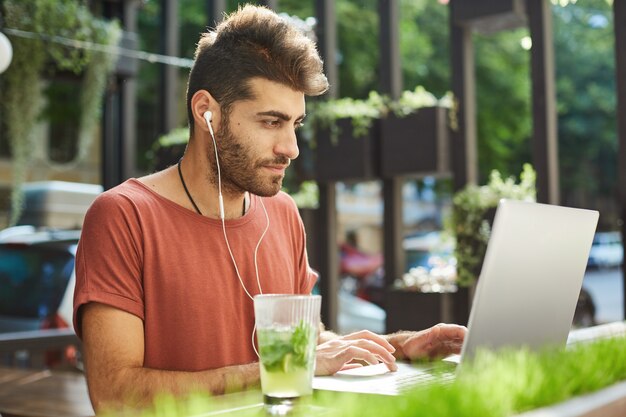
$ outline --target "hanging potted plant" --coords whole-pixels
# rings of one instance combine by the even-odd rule
[[[345,98],[314,103],[310,107],[311,118],[307,121],[310,129],[302,133],[315,150],[315,179],[322,182],[333,181],[364,180],[377,178],[379,174],[378,154],[379,150],[379,120],[386,111],[385,99],[376,92],[371,92],[367,100],[358,100],[350,98]]]
[[[439,100],[419,85],[414,91],[405,91],[396,102],[373,91],[365,101],[347,98],[314,103],[309,107],[311,115],[308,125],[313,127],[303,131],[299,145],[313,144],[315,151],[315,178],[321,181],[363,180],[421,173],[449,173],[448,129],[447,122],[451,100],[449,95]]]
[[[451,106],[451,96],[447,95],[439,100],[419,85],[415,90],[403,92],[400,98],[396,101],[389,103],[389,114],[380,121],[380,131],[381,137],[380,162],[381,175],[384,179],[403,175],[420,174],[450,174],[450,164],[448,122],[448,112]]]
[[[16,222],[22,210],[23,198],[20,185],[26,180],[28,167],[32,160],[35,137],[35,129],[45,103],[44,88],[47,78],[58,72],[69,72],[82,75],[82,85],[77,98],[80,102],[81,113],[78,131],[78,152],[75,160],[65,167],[73,166],[86,156],[94,135],[93,130],[99,120],[102,99],[106,86],[106,81],[115,61],[115,55],[76,46],[75,42],[96,44],[105,48],[116,45],[122,33],[117,22],[97,19],[83,3],[74,0],[5,0],[2,4],[6,33],[11,37],[14,52],[12,64],[3,75],[2,105],[12,154],[13,170],[11,205],[11,224]]]

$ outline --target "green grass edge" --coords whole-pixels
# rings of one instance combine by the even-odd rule
[[[626,335],[572,346],[566,349],[547,348],[539,353],[525,349],[493,352],[484,351],[478,353],[473,361],[466,363],[454,382],[444,386],[437,385],[421,386],[403,395],[396,397],[359,395],[328,392],[316,392],[314,399],[315,409],[305,408],[295,416],[320,414],[326,417],[350,417],[457,416],[506,417],[534,409],[562,402],[571,398],[596,391],[626,379]],[[247,398],[258,398],[258,394],[235,394],[231,404],[224,397],[217,399],[205,393],[197,393],[183,399],[166,396],[157,399],[153,406],[137,414],[143,417],[187,417],[201,415],[212,410],[228,407],[241,407]],[[227,415],[259,416],[259,408],[251,408]]]

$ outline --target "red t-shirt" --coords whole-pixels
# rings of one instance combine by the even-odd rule
[[[254,319],[253,302],[242,289],[224,239],[221,220],[206,218],[159,195],[137,180],[132,179],[100,195],[86,214],[76,260],[76,286],[74,298],[74,327],[80,337],[80,318],[77,314],[79,307],[90,302],[103,303],[136,315],[144,321],[145,343],[144,366],[157,369],[195,371],[257,361],[251,342]],[[308,265],[305,247],[305,234],[302,222],[294,202],[287,194],[281,192],[272,198],[262,198],[271,224],[258,250],[257,259],[262,293],[310,293],[317,277]],[[259,294],[254,263],[254,250],[266,226],[266,216],[260,203],[261,197],[252,195],[249,210],[240,218],[226,221],[227,236],[244,284],[252,296]]]

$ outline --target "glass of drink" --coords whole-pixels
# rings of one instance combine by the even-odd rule
[[[269,294],[254,296],[254,303],[257,339],[259,348],[260,364],[261,386],[267,411],[271,414],[283,415],[291,409],[298,398],[312,394],[312,382],[315,366],[315,352],[319,330],[321,295],[295,295]]]

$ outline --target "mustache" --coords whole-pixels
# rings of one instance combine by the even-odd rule
[[[285,156],[279,156],[275,158],[262,160],[257,163],[257,167],[261,167],[269,165],[282,165],[289,166],[291,161],[291,159]]]

